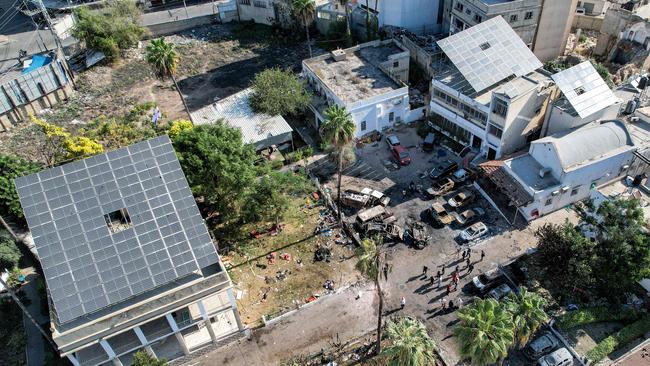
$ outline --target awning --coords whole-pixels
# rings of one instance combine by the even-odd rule
[[[502,193],[505,194],[516,207],[520,207],[525,206],[533,202],[533,196],[524,189],[521,184],[514,179],[511,175],[507,173],[503,167],[503,161],[497,160],[493,161],[490,161],[480,164],[479,167],[484,176],[497,186]]]

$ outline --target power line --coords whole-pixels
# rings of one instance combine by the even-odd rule
[[[10,23],[13,19],[14,18],[21,13],[17,10],[15,10],[14,14],[9,18],[5,20],[3,24],[0,25],[0,30],[2,30],[6,25],[10,24]]]
[[[0,16],[0,21],[1,21],[3,20],[1,19],[11,13],[10,12],[9,10],[13,9],[14,11],[18,11],[15,7],[17,2],[21,0],[15,0],[14,2],[8,9],[5,13]]]

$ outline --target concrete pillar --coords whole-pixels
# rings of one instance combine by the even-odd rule
[[[102,347],[109,357],[114,366],[123,366],[123,365],[120,360],[116,356],[115,352],[114,351],[110,345],[106,340],[101,340],[99,343],[101,347]]]
[[[237,304],[235,298],[233,294],[232,288],[228,288],[227,291],[228,298],[234,313],[237,324],[240,331],[245,329],[245,327],[242,322],[238,311]]]
[[[213,343],[217,343],[217,338],[210,319],[208,316],[207,312],[201,300],[196,301],[200,312],[205,325],[206,326],[211,339]]]
[[[80,364],[79,362],[73,354],[69,354],[66,356],[73,366],[80,366]]]
[[[189,349],[187,346],[182,334],[181,334],[176,322],[171,314],[171,313],[167,314],[166,313],[166,318],[176,338],[177,339],[182,350],[185,355],[189,355],[190,353]]]
[[[158,359],[157,355],[156,355],[142,331],[140,327],[138,326],[133,329],[136,334],[136,335],[143,346],[147,353],[156,359]]]

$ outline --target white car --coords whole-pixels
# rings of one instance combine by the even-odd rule
[[[565,348],[561,348],[547,355],[540,358],[537,363],[538,366],[573,366],[573,357],[569,351]]]
[[[482,291],[485,289],[497,279],[500,277],[500,273],[498,269],[495,268],[486,272],[473,277],[472,282],[475,287],[480,291]]]
[[[481,222],[477,222],[464,230],[459,234],[461,241],[468,242],[477,239],[486,234],[487,234],[488,230],[487,226]]]
[[[507,284],[501,284],[501,285],[495,288],[488,293],[488,296],[498,301],[506,296],[513,291],[512,290]]]

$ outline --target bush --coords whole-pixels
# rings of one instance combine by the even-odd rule
[[[263,71],[257,74],[252,84],[253,92],[250,98],[251,107],[257,112],[265,113],[272,116],[281,115],[295,114],[305,109],[310,104],[311,96],[305,87],[305,83],[298,78],[294,73],[289,70],[282,70],[278,68],[271,68]]]
[[[13,239],[7,231],[0,229],[0,271],[17,266],[21,257],[21,254]]]
[[[16,156],[10,155],[0,155],[0,213],[7,213],[22,219],[24,217],[22,207],[19,200],[18,195],[15,189],[14,179],[26,175],[37,172],[41,170],[41,166],[36,163],[30,162]]]
[[[581,34],[578,40],[579,43],[583,43],[587,41],[587,39],[586,35],[582,34]]]
[[[272,160],[270,164],[272,169],[275,170],[281,169],[284,165],[284,163],[283,161],[279,159],[274,159],[276,160]]]
[[[632,321],[639,318],[639,313],[630,309],[615,309],[602,306],[597,307],[586,308],[566,313],[557,318],[557,324],[561,329],[566,330],[577,326],[594,323],[610,321]]]
[[[423,120],[416,122],[416,132],[419,137],[424,138],[428,135],[427,134],[433,131],[426,120]]]
[[[644,334],[650,330],[650,316],[647,316],[625,327],[601,341],[597,346],[588,352],[585,356],[595,364],[617,349],[627,344],[637,338],[644,336]]]

